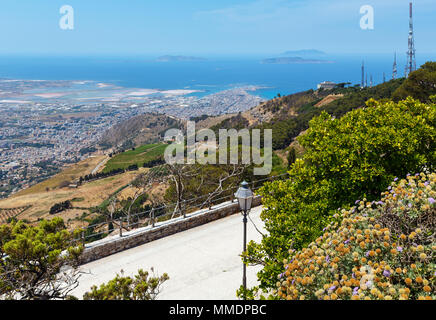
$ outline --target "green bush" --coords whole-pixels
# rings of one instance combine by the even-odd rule
[[[147,271],[140,269],[135,277],[126,277],[118,275],[106,284],[102,284],[98,289],[97,286],[93,286],[90,292],[85,293],[84,300],[155,300],[158,294],[160,293],[162,284],[169,279],[168,275],[165,273],[160,277],[153,274],[152,275]],[[153,267],[150,272],[154,273]]]
[[[261,215],[268,233],[259,244],[251,242],[247,248],[248,264],[260,264],[264,267],[258,274],[262,289],[274,287],[277,275],[281,272],[283,259],[287,256],[289,248],[301,249],[319,236],[338,208],[344,208],[356,199],[365,197],[370,201],[378,199],[381,193],[395,177],[404,177],[409,172],[419,172],[425,167],[432,171],[436,163],[436,105],[426,105],[410,98],[398,103],[388,102],[382,103],[370,100],[367,107],[349,112],[338,120],[324,113],[310,122],[310,127],[306,134],[297,139],[306,151],[303,159],[297,160],[291,168],[289,180],[268,183],[260,190],[265,208]]]
[[[284,261],[286,271],[278,276],[277,295],[282,299],[293,300],[298,299],[349,300],[367,300],[420,299],[432,300],[436,298],[436,279],[435,274],[436,266],[434,254],[436,249],[435,232],[436,222],[435,218],[436,173],[428,175],[422,173],[392,184],[384,194],[382,200],[377,202],[356,201],[356,205],[349,210],[342,209],[337,218],[342,221],[338,229],[338,222],[331,223],[325,230],[324,234],[301,251],[290,250],[289,258]]]

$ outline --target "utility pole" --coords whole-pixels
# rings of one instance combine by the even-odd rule
[[[397,65],[396,53],[395,51],[394,58],[394,62],[393,67],[392,78],[394,81],[397,77],[398,72]]]
[[[362,74],[361,75],[361,88],[364,88],[365,82],[364,84],[364,80],[365,70],[364,61],[362,61],[362,65],[361,70]]]

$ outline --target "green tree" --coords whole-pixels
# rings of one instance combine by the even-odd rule
[[[301,249],[319,236],[338,208],[344,208],[365,197],[370,201],[379,198],[380,194],[395,177],[404,177],[408,173],[420,172],[424,167],[429,170],[434,169],[436,162],[436,109],[434,104],[428,105],[410,98],[399,103],[389,102],[382,103],[370,100],[367,108],[358,109],[350,112],[340,119],[336,119],[324,112],[310,122],[310,127],[306,134],[299,137],[298,141],[306,151],[302,159],[296,161],[291,168],[289,180],[268,183],[260,190],[265,208],[261,215],[268,233],[260,243],[251,242],[247,250],[248,264],[262,264],[264,269],[258,274],[262,289],[274,288],[278,273],[284,272],[282,262],[288,255],[290,248]]]
[[[297,158],[296,151],[294,147],[291,147],[290,152],[289,150],[287,161],[288,159],[288,166],[290,167],[295,163]]]
[[[93,286],[90,292],[85,293],[83,297],[84,300],[155,300],[160,292],[162,284],[170,279],[166,273],[161,276],[154,275],[154,271],[151,267],[152,276],[148,271],[139,270],[137,275],[133,277],[126,277],[118,275],[106,284],[102,284],[98,289],[97,286]]]
[[[411,73],[402,85],[395,91],[393,95],[393,99],[397,101],[404,99],[410,96],[423,102],[431,102],[430,96],[435,95],[436,93],[436,62],[427,62],[419,69]]]
[[[43,219],[37,227],[28,225],[20,221],[14,221],[9,225],[0,226],[0,297],[11,299],[34,300],[65,299],[69,297],[69,293],[78,285],[79,272],[78,268],[80,255],[83,250],[83,246],[75,242],[76,234],[72,234],[66,230],[63,220],[59,217],[48,221]]]

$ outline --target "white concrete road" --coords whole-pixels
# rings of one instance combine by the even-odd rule
[[[99,285],[112,279],[123,269],[125,275],[133,275],[140,269],[149,270],[152,266],[158,274],[168,273],[170,279],[164,284],[162,292],[157,299],[170,300],[237,300],[236,291],[242,283],[242,262],[240,256],[243,244],[243,225],[241,213],[220,220],[146,244],[125,251],[82,266],[81,269],[88,274],[81,275],[79,287],[72,294],[79,298],[94,285]],[[257,285],[257,273],[261,267],[247,267],[247,287]],[[249,219],[247,226],[247,242],[251,240],[260,241],[262,237]],[[250,216],[258,229],[265,233],[260,217],[262,207],[257,207],[251,211]]]

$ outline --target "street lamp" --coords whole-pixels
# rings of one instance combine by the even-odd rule
[[[238,200],[240,208],[243,213],[244,232],[243,247],[243,252],[246,252],[247,228],[247,218],[248,214],[251,209],[253,197],[253,193],[248,186],[248,184],[245,180],[244,182],[242,182],[240,187],[235,194],[235,196]],[[246,265],[247,264],[243,263],[243,279],[244,297],[244,301],[247,297],[245,296],[247,287],[246,284]]]

